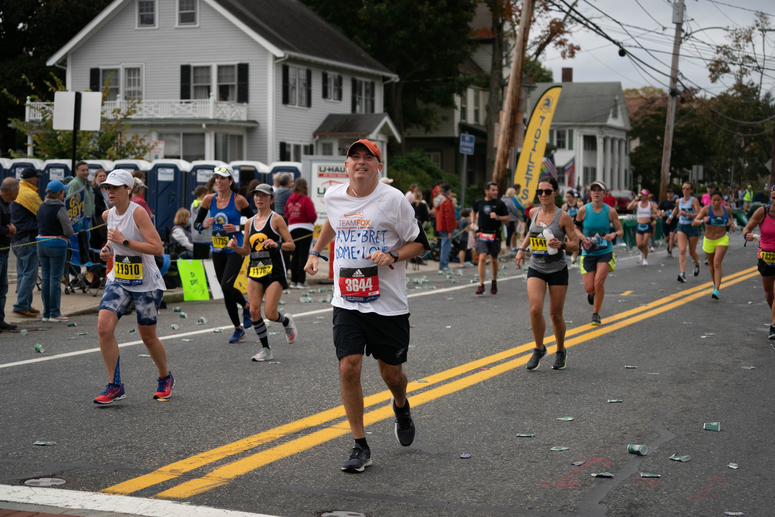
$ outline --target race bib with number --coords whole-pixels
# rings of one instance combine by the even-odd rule
[[[212,238],[213,248],[225,249],[229,241],[228,235],[218,234],[213,233]]]
[[[265,265],[261,262],[256,263],[251,263],[249,269],[248,273],[248,277],[254,279],[259,279],[268,275],[272,273],[272,264]]]
[[[115,258],[114,267],[115,279],[116,283],[126,286],[136,286],[143,283],[143,265],[141,256],[129,256],[117,255]]]
[[[530,247],[534,254],[539,255],[544,255],[548,254],[548,250],[547,243],[546,239],[542,237],[530,237]]]
[[[487,233],[479,232],[476,234],[479,239],[483,241],[494,241],[495,239],[495,234],[493,233]]]
[[[775,252],[768,252],[763,250],[759,250],[759,258],[763,260],[768,266],[775,267]]]
[[[379,284],[378,269],[376,265],[371,267],[355,268],[341,268],[339,274],[339,282],[340,294],[344,300],[356,303],[364,303],[371,302],[379,298]]]

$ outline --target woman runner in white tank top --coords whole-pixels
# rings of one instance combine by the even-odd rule
[[[137,210],[139,205],[129,200],[135,181],[129,172],[120,169],[111,172],[101,186],[106,189],[112,208],[101,215],[109,227],[107,232],[108,242],[100,251],[100,258],[105,261],[112,257],[114,261],[113,269],[109,273],[100,306],[98,325],[100,348],[110,381],[102,394],[93,400],[98,404],[108,404],[126,397],[120,373],[120,352],[114,332],[119,319],[134,302],[140,336],[158,370],[158,387],[153,399],[168,399],[175,381],[167,367],[166,350],[156,334],[157,317],[165,285],[153,256],[161,256],[163,251],[161,239],[145,209]]]
[[[647,258],[649,250],[649,240],[654,232],[653,217],[660,212],[655,202],[650,200],[648,190],[643,189],[639,195],[629,203],[627,209],[631,210],[636,207],[637,226],[636,231],[636,242],[637,248],[642,252],[642,265],[648,265]]]

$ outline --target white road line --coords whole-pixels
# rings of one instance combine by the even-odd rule
[[[100,348],[95,348],[76,351],[9,363],[0,364],[0,369],[48,361],[99,352]],[[232,324],[227,326],[215,327],[172,335],[158,336],[161,341],[183,338],[196,335],[211,333],[216,329],[228,330],[233,328]],[[474,284],[466,284],[458,286],[408,294],[408,298],[412,298],[469,288]],[[326,308],[296,314],[292,314],[294,319],[305,316],[316,315],[330,312],[334,309],[330,305]],[[120,348],[134,346],[142,344],[142,340],[137,340],[124,343],[118,345]],[[500,282],[518,278],[525,278],[525,274],[511,277],[499,278]]]
[[[269,515],[228,510],[224,510],[202,506],[196,506],[158,499],[150,499],[128,496],[112,495],[99,493],[35,487],[0,485],[0,500],[8,502],[23,504],[30,504],[77,510],[85,510],[127,514],[148,517],[274,517]]]

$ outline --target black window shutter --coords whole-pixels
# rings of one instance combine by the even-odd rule
[[[90,68],[90,89],[94,92],[101,92],[102,86],[100,83],[100,68]]]
[[[335,97],[335,100],[341,101],[342,99],[342,95],[343,79],[342,75],[337,75],[337,85],[336,89],[337,93],[334,97]]]
[[[307,82],[306,87],[307,107],[311,107],[312,105],[311,84],[312,86],[312,74],[311,69],[307,68],[306,71],[306,76]]]
[[[375,83],[374,81],[371,81],[370,93],[370,97],[368,101],[369,105],[367,112],[372,113],[374,113],[375,109],[375,98],[376,94]]]
[[[288,65],[283,64],[282,73],[282,103],[286,105],[289,103],[289,72]],[[281,150],[283,147],[284,143],[281,143]]]
[[[287,153],[288,151],[287,147],[288,147],[286,142],[280,142],[280,161],[288,161]]]
[[[328,83],[328,75],[326,72],[322,72],[322,98],[326,99],[329,98]]]
[[[191,84],[192,80],[191,73],[191,65],[181,65],[180,95],[181,100],[191,99]]]
[[[242,103],[248,103],[248,98],[249,76],[248,72],[249,68],[247,63],[239,63],[237,66],[237,102]]]
[[[357,80],[353,77],[351,82],[352,86],[351,105],[351,113],[356,113],[356,105],[357,107],[356,100]]]

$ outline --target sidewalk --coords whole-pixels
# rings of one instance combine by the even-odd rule
[[[61,313],[68,317],[98,312],[102,291],[93,289],[89,292],[83,294],[80,290],[68,295],[62,293],[61,302]],[[14,283],[10,284],[5,307],[5,321],[12,324],[20,324],[40,322],[41,317],[33,318],[28,318],[12,313],[13,307],[17,299],[16,284],[14,279]],[[330,261],[319,260],[319,272],[314,276],[307,275],[307,283],[311,285],[319,284],[328,280],[330,268]],[[429,261],[426,265],[419,265],[407,263],[407,275],[437,273],[439,262]],[[183,292],[182,288],[164,291],[164,301],[168,303],[175,303],[183,301]],[[35,288],[33,295],[33,307],[41,311],[44,310],[39,290]],[[9,278],[13,267],[13,275],[15,280],[15,257],[11,254],[9,265]],[[449,263],[452,269],[459,267],[457,263]]]

